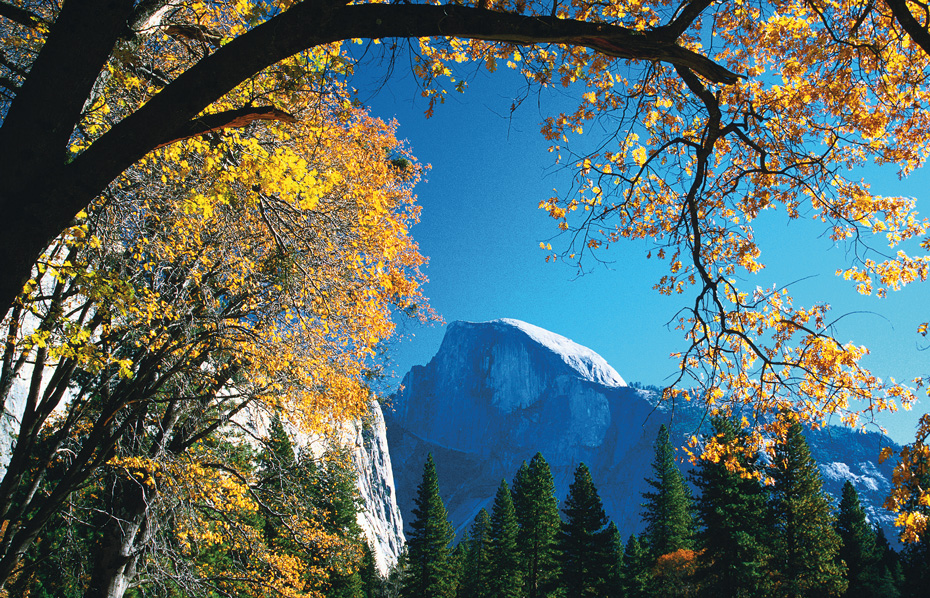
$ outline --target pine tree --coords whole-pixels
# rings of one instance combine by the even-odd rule
[[[408,574],[408,551],[406,545],[401,550],[397,561],[390,569],[387,576],[382,582],[380,598],[401,598],[403,595],[403,590]]]
[[[297,462],[293,447],[285,429],[279,412],[275,412],[269,424],[268,439],[264,440],[260,456],[261,470],[271,475],[281,471],[286,471],[293,468]]]
[[[625,547],[621,567],[621,577],[622,597],[627,598],[646,598],[649,594],[649,590],[651,583],[649,556],[647,552],[636,535],[630,535]]]
[[[357,517],[362,504],[357,487],[357,475],[352,465],[351,456],[345,448],[338,447],[327,450],[322,459],[322,465],[317,473],[316,482],[320,496],[318,506],[329,529],[347,537],[360,538],[361,532]]]
[[[511,487],[512,497],[516,508],[519,501],[519,496],[524,495],[523,487],[527,485],[529,474],[529,467],[526,461],[522,461],[515,475]],[[538,456],[541,453],[537,453]]]
[[[728,468],[726,462],[703,460],[692,478],[700,493],[695,509],[700,527],[696,537],[699,548],[697,578],[703,597],[716,598],[768,596],[769,563],[770,557],[767,541],[767,492],[760,482]],[[729,419],[715,418],[712,422],[713,432],[722,444],[737,447],[746,439]],[[758,474],[758,455],[736,452],[737,465],[743,470],[742,474]]]
[[[608,520],[588,469],[583,463],[577,467],[563,510],[566,519],[562,524],[559,538],[562,556],[560,581],[565,594],[574,598],[599,597],[606,594],[607,574],[611,557],[609,539],[606,528]]]
[[[407,565],[402,593],[403,598],[452,598],[455,594],[450,547],[454,534],[439,492],[438,479],[434,461],[430,453],[424,467],[423,479],[417,489],[410,532],[407,543]]]
[[[381,577],[376,566],[373,550],[368,542],[364,542],[361,562],[359,573],[362,584],[364,598],[375,598],[380,595],[380,590],[382,583]]]
[[[843,486],[840,504],[836,519],[835,528],[841,540],[839,559],[846,564],[848,585],[846,590],[842,595],[846,598],[878,598],[885,595],[878,593],[881,582],[881,574],[878,550],[876,544],[875,533],[867,521],[865,513],[861,506],[857,491],[848,479]]]
[[[295,491],[297,460],[292,444],[285,430],[279,413],[275,412],[269,422],[268,437],[263,440],[256,459],[256,466],[258,477],[257,490],[265,502],[278,502],[281,496],[288,495]],[[307,477],[312,477],[316,473],[312,470],[315,465],[311,462],[305,465]],[[306,487],[314,484],[305,484]]]
[[[344,572],[330,576],[329,586],[324,592],[325,598],[365,598],[365,588],[361,573],[357,569],[352,571]]]
[[[671,443],[668,429],[663,425],[659,429],[655,445],[655,459],[653,466],[654,478],[645,480],[655,491],[643,493],[645,501],[642,517],[647,526],[641,540],[646,546],[654,561],[663,555],[682,549],[692,549],[694,528],[690,493],[675,462],[674,449]]]
[[[522,577],[517,539],[518,527],[510,489],[506,481],[502,480],[496,495],[490,518],[490,583],[491,593],[494,598],[518,598],[522,591]]]
[[[608,563],[607,575],[606,594],[607,598],[623,598],[625,594],[623,590],[622,575],[624,552],[624,547],[620,533],[615,523],[611,521],[607,528],[608,543],[610,548],[610,559]]]
[[[529,598],[547,598],[555,595],[558,590],[559,560],[558,537],[561,521],[558,510],[558,501],[555,495],[554,483],[549,466],[541,454],[537,453],[527,467],[524,461],[514,480],[513,491],[514,505],[519,526],[518,537],[524,586],[523,595]]]
[[[256,461],[258,480],[255,491],[263,503],[269,506],[275,515],[267,515],[261,525],[264,536],[277,549],[286,553],[294,554],[303,550],[281,520],[285,513],[292,512],[296,509],[310,511],[316,508],[319,503],[321,495],[317,481],[317,472],[315,460],[309,458],[298,461],[291,441],[283,425],[280,413],[275,412],[269,423],[267,438],[263,439]],[[297,500],[291,501],[295,496]]]
[[[875,533],[877,554],[879,558],[880,580],[880,595],[890,598],[900,598],[904,584],[904,574],[900,554],[891,547],[881,527],[877,527]]]
[[[466,559],[465,559],[461,594],[463,598],[491,598],[490,581],[491,526],[490,517],[486,509],[482,508],[474,520],[467,540],[463,541],[467,548]]]
[[[523,536],[525,524],[527,505],[523,504],[526,500],[527,489],[529,482],[529,467],[525,459],[523,460],[514,477],[511,487],[511,496],[515,511],[518,527],[518,539],[517,544],[519,559],[519,567],[521,571],[524,591],[522,597],[528,592],[527,581],[531,576],[528,571],[528,560],[527,547]]]
[[[835,596],[841,594],[846,588],[845,567],[836,559],[841,542],[833,527],[833,519],[829,500],[822,490],[822,482],[819,471],[811,455],[800,424],[795,420],[789,420],[784,434],[776,444],[774,461],[770,469],[773,486],[773,513],[775,528],[773,554],[778,576],[777,595],[791,598]]]
[[[451,566],[453,574],[453,584],[455,589],[454,596],[461,598],[464,596],[465,573],[466,563],[468,555],[469,538],[466,532],[453,550],[451,556]]]
[[[927,590],[930,586],[930,540],[925,534],[919,542],[907,544],[902,552],[902,561],[904,577],[902,592],[903,598],[926,598]]]
[[[327,589],[323,592],[327,598],[361,598],[363,591],[363,583],[358,570],[361,564],[362,547],[365,542],[358,521],[358,514],[362,506],[356,483],[357,475],[352,465],[351,456],[345,448],[337,447],[327,450],[322,459],[322,465],[318,468],[315,483],[319,497],[316,506],[324,528],[358,547],[356,552],[344,552],[342,558],[333,559]]]

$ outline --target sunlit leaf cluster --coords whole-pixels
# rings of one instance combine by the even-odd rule
[[[367,414],[380,344],[393,333],[396,314],[426,319],[431,313],[420,291],[424,259],[408,232],[420,214],[412,191],[424,171],[394,134],[394,125],[368,116],[338,81],[343,62],[337,48],[321,48],[296,56],[243,84],[207,110],[201,119],[254,105],[274,107],[253,119],[251,112],[232,126],[180,131],[112,183],[43,253],[18,300],[2,322],[5,342],[0,387],[8,408],[22,410],[17,442],[1,489],[7,541],[31,523],[25,513],[62,504],[80,485],[103,470],[115,473],[124,510],[144,506],[122,516],[126,530],[175,529],[178,552],[193,559],[219,547],[239,555],[230,571],[224,559],[205,559],[197,575],[224,592],[314,597],[330,571],[358,561],[358,548],[323,528],[318,520],[282,514],[292,541],[311,548],[319,563],[277,548],[246,522],[262,509],[251,480],[221,456],[203,452],[204,439],[243,425],[247,420],[280,410],[301,433],[326,434]],[[78,157],[117,122],[145,103],[179,73],[244,29],[280,11],[269,3],[173,3],[153,28],[119,44],[71,140],[70,159]],[[150,534],[124,538],[140,554],[155,555]],[[39,484],[48,484],[48,492],[34,493]]]

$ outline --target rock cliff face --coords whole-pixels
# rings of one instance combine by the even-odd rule
[[[372,403],[370,413],[364,421],[355,422],[345,428],[339,441],[351,449],[353,461],[358,474],[357,485],[362,502],[362,509],[358,516],[358,521],[372,548],[376,565],[383,575],[396,563],[405,542],[402,519],[397,503],[390,455],[388,449],[384,418],[379,403]],[[17,424],[23,411],[22,398],[25,394],[25,389],[19,394],[13,393],[12,406],[0,412],[0,479],[5,472],[16,436]],[[252,428],[258,436],[262,435],[268,423],[264,415],[243,414],[240,423]],[[293,439],[298,446],[309,447],[320,455],[325,449],[325,441],[298,435]]]
[[[657,405],[655,393],[628,387],[621,376],[596,353],[556,334],[516,320],[506,319],[483,323],[452,322],[437,354],[428,365],[411,368],[386,413],[387,433],[401,513],[409,520],[427,453],[434,454],[444,501],[459,535],[482,507],[490,509],[500,479],[510,481],[522,462],[540,450],[552,468],[558,498],[564,499],[575,469],[580,462],[588,464],[607,511],[624,535],[641,531],[640,507],[653,460],[653,444],[660,424],[668,424],[679,447],[699,428],[700,414],[681,406],[673,411]],[[890,526],[891,515],[879,508],[890,487],[891,467],[875,465],[879,447],[893,444],[887,437],[833,428],[809,434],[814,455],[822,467],[826,489],[837,497],[846,478],[855,484],[873,519]]]
[[[396,499],[391,460],[388,448],[384,419],[379,405],[373,402],[370,417],[357,427],[354,442],[353,460],[359,474],[358,487],[364,505],[358,520],[372,547],[377,567],[384,575],[395,563],[405,542],[402,519]]]
[[[376,565],[382,575],[386,575],[396,562],[405,543],[402,518],[396,498],[391,456],[388,450],[384,417],[379,403],[372,402],[367,416],[362,419],[347,423],[333,436],[310,436],[294,433],[292,438],[295,445],[319,457],[336,443],[349,451],[357,474],[356,484],[362,504],[357,520],[372,549]],[[268,422],[263,418],[250,424],[259,436],[264,435]]]

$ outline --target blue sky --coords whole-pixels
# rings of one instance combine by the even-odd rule
[[[378,90],[359,89],[359,97],[379,117],[399,120],[399,137],[407,140],[417,158],[433,167],[417,191],[423,214],[412,234],[429,260],[425,293],[443,320],[484,321],[504,317],[520,319],[563,335],[600,353],[628,382],[662,385],[678,368],[669,354],[685,347],[681,334],[668,324],[691,296],[661,297],[651,287],[664,272],[664,263],[646,260],[647,243],[618,243],[608,254],[613,263],[594,267],[582,276],[570,264],[545,262],[539,241],[550,241],[557,251],[567,242],[556,237],[556,223],[537,207],[539,201],[570,185],[570,172],[553,167],[553,157],[539,131],[539,122],[569,100],[557,91],[527,100],[512,117],[508,112],[514,97],[521,92],[520,79],[509,73],[477,73],[465,94],[452,94],[430,120],[424,117],[425,104],[408,75],[398,66],[394,78]],[[797,282],[792,286],[797,305],[826,301],[833,305],[839,339],[865,345],[872,350],[868,363],[879,377],[907,380],[930,372],[930,352],[915,331],[918,323],[930,318],[927,285],[916,285],[882,300],[857,295],[852,285],[832,273],[850,263],[844,247],[835,247],[821,226],[808,222],[789,222],[783,212],[767,214],[756,231],[766,269],[745,288]],[[407,326],[400,329],[407,336],[392,347],[394,386],[411,366],[428,362],[440,345],[444,327]],[[930,176],[923,172],[899,182],[893,169],[871,169],[865,173],[879,194],[919,196],[930,187]],[[898,443],[911,440],[918,415],[930,406],[930,398],[913,411],[881,420]]]

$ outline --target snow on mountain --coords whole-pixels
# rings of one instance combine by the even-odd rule
[[[531,324],[514,319],[504,318],[492,322],[514,327],[523,332],[533,340],[555,353],[567,364],[577,371],[588,380],[599,383],[605,386],[626,386],[625,380],[599,355],[590,349],[580,345],[567,338]]]
[[[481,323],[454,322],[449,325],[439,350],[427,366],[415,366],[408,372],[385,414],[398,503],[405,519],[410,521],[414,498],[428,452],[434,454],[443,498],[458,534],[469,525],[481,507],[490,508],[501,478],[510,482],[521,463],[540,451],[551,467],[558,497],[563,500],[578,463],[588,464],[607,511],[624,535],[641,531],[640,512],[646,477],[651,475],[654,442],[660,423],[670,426],[673,439],[681,447],[699,428],[702,416],[693,406],[679,405],[674,409],[656,403],[657,393],[627,387],[621,376],[596,353],[561,336],[518,320],[504,319]],[[880,447],[892,444],[888,438],[875,433],[863,434],[838,427],[808,433],[814,455],[821,465],[826,490],[837,497],[846,478],[854,482],[872,519],[889,526],[893,518],[880,507],[890,487],[891,466],[874,464]]]

